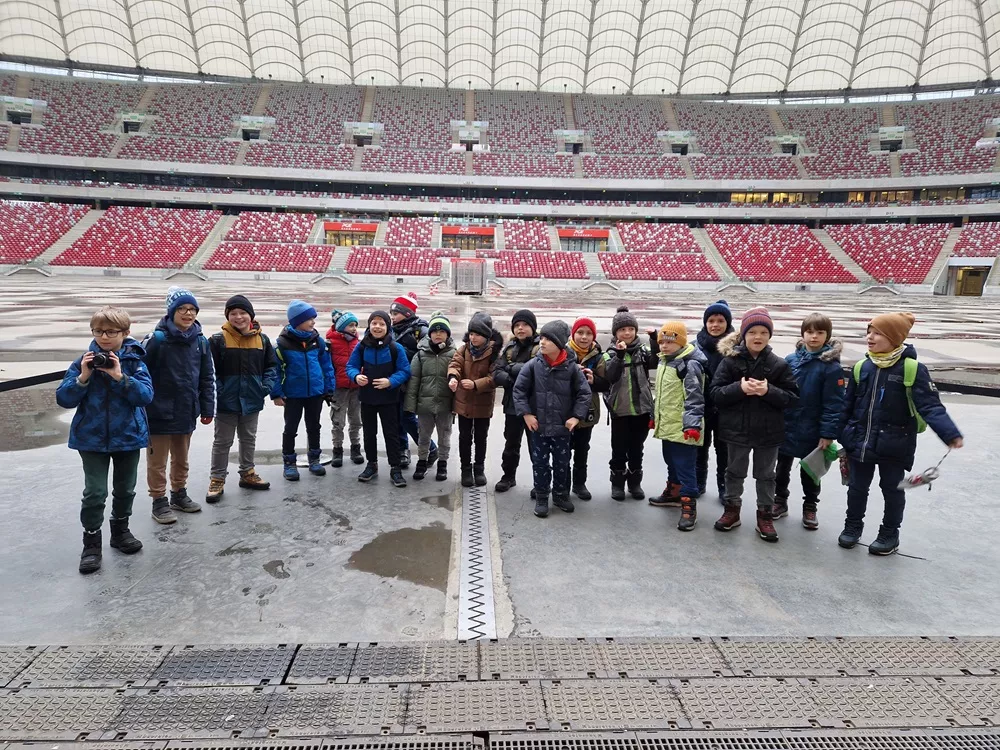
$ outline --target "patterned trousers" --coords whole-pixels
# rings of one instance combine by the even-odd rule
[[[535,493],[540,497],[548,497],[550,492],[555,496],[568,496],[570,489],[571,436],[569,434],[557,436],[545,436],[535,433],[530,443]]]

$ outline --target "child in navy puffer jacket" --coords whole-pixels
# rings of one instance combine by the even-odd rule
[[[315,329],[317,313],[314,307],[300,300],[292,300],[287,309],[288,324],[276,340],[276,353],[279,360],[280,374],[270,394],[275,404],[285,408],[282,448],[285,480],[295,481],[299,479],[295,443],[299,424],[304,413],[307,434],[309,470],[313,475],[322,476],[327,472],[320,462],[320,419],[325,398],[331,397],[336,388],[334,371],[326,343]]]

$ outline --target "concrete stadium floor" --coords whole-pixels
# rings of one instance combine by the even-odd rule
[[[224,500],[167,528],[151,522],[141,463],[133,527],[146,546],[141,554],[127,558],[106,547],[103,571],[86,579],[75,572],[81,543],[78,516],[82,471],[64,442],[71,414],[55,407],[51,385],[0,394],[0,501],[7,541],[0,549],[0,639],[4,643],[253,643],[379,641],[455,637],[460,493],[457,483],[457,434],[448,482],[412,482],[404,491],[391,488],[385,467],[378,483],[360,485],[353,465],[293,484],[280,479],[281,409],[266,407],[258,440],[260,472],[274,484],[270,492],[256,493],[236,487],[235,466]],[[994,635],[1000,611],[994,573],[997,557],[991,531],[1000,521],[992,479],[1000,400],[946,394],[944,400],[966,436],[966,448],[949,456],[934,490],[910,492],[900,555],[884,559],[836,547],[846,496],[835,479],[824,484],[818,532],[807,532],[793,515],[778,522],[781,543],[768,546],[754,535],[749,506],[744,527],[724,535],[710,527],[721,508],[713,492],[701,503],[698,529],[688,535],[675,531],[677,510],[651,508],[644,502],[613,503],[608,496],[609,430],[603,423],[596,428],[590,462],[594,500],[540,521],[531,514],[529,461],[524,455],[515,490],[490,498],[496,521],[493,564],[499,636],[838,635]],[[3,379],[63,368],[71,354],[85,348],[90,311],[104,301],[124,303],[134,314],[139,337],[159,316],[167,284],[41,279],[4,281],[5,304],[0,313],[0,363]],[[964,300],[920,300],[915,341],[925,362],[1000,362],[995,304]],[[275,285],[259,292],[251,284],[221,288],[196,286],[209,332],[222,321],[221,302],[237,290],[251,295],[265,329],[276,334],[288,298],[304,295],[322,311],[321,325],[333,305],[366,313],[395,296]],[[472,309],[490,309],[502,331],[515,308],[531,305],[543,320],[589,313],[607,327],[616,300],[531,299],[514,296],[478,299],[442,297],[421,299],[421,313],[446,308],[457,331]],[[906,305],[898,299],[800,297],[770,305],[777,319],[776,350],[788,351],[802,313],[817,301],[858,351],[865,320],[880,309]],[[675,305],[647,297],[632,304],[644,326],[679,314],[693,326],[709,296]],[[198,427],[192,446],[190,494],[198,500],[207,487],[212,428]],[[651,495],[663,488],[664,470],[656,441],[648,440],[645,488]],[[490,436],[489,487],[498,479],[503,426],[498,405]],[[915,469],[935,464],[944,449],[931,433],[921,437]],[[864,541],[873,539],[882,507],[875,493]],[[736,311],[768,299],[729,298]],[[324,446],[329,448],[328,419],[324,416]]]

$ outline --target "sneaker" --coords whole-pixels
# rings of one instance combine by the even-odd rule
[[[838,538],[838,545],[846,549],[852,549],[860,540],[863,530],[863,523],[847,520],[843,530]]]
[[[548,503],[548,496],[540,496],[535,500],[534,513],[535,517],[543,518],[547,517],[549,512]]]
[[[81,555],[79,566],[79,573],[87,575],[95,572],[100,569],[102,560],[102,532],[100,530],[93,532],[83,532],[83,549]]]
[[[210,504],[214,504],[219,502],[224,492],[225,480],[224,478],[212,477],[210,479],[210,484],[206,496],[206,501]]]
[[[377,477],[378,473],[378,467],[377,463],[368,463],[368,464],[361,474],[358,476],[358,480],[362,482],[368,482]]]
[[[684,496],[681,500],[681,513],[677,528],[681,531],[690,531],[694,529],[697,521],[697,500],[690,498]]]
[[[773,505],[772,516],[773,520],[777,520],[784,517],[788,516],[788,510],[787,499],[777,499]]]
[[[132,534],[129,528],[129,521],[127,517],[122,519],[111,519],[110,524],[111,534],[109,544],[111,547],[117,549],[124,554],[130,555],[139,552],[143,547],[142,543]]]
[[[474,482],[476,486],[485,486],[487,483],[487,479],[484,470],[484,464],[478,463],[473,465]]]
[[[172,524],[176,522],[177,518],[169,506],[168,498],[164,497],[154,498],[152,505],[152,519],[158,523],[163,524]]]
[[[585,483],[580,485],[572,488],[572,492],[582,501],[588,501],[592,499],[592,494],[587,487]]]
[[[447,460],[438,459],[437,464],[437,469],[435,477],[435,481],[443,481],[447,480],[448,476],[447,467]]]
[[[740,515],[741,511],[741,506],[730,505],[726,505],[723,515],[715,522],[714,526],[716,530],[723,531],[729,531],[741,525]]]
[[[343,466],[343,448],[334,448],[332,451],[332,457],[331,466],[335,468],[339,468]]]
[[[803,505],[803,510],[802,523],[804,527],[809,530],[815,530],[819,528],[819,525],[817,515],[817,506],[815,502],[805,502]]]
[[[765,541],[770,543],[774,543],[778,542],[778,536],[773,524],[773,518],[771,506],[758,507],[756,515],[756,529],[760,537]]]
[[[568,495],[553,495],[553,505],[564,512],[569,513],[574,512],[575,508]]]
[[[400,467],[390,467],[390,480],[395,487],[400,488],[408,486],[403,475]]]
[[[417,481],[423,480],[427,472],[428,465],[428,461],[422,459],[417,462],[415,470],[413,474],[413,479]]]
[[[648,503],[653,506],[658,507],[681,507],[680,484],[668,483],[662,493],[658,496],[648,498]]]
[[[495,491],[502,493],[506,492],[516,485],[516,479],[511,476],[504,475],[495,485]]]
[[[201,505],[190,499],[187,493],[186,488],[182,488],[176,491],[171,491],[169,505],[172,509],[187,513],[196,513],[201,511]]]
[[[400,468],[408,468],[411,462],[411,452],[409,448],[407,448],[401,451],[400,460],[399,464]]]
[[[462,487],[470,487],[474,486],[475,482],[473,474],[473,470],[471,466],[466,465],[461,467],[461,478],[460,482]]]
[[[250,469],[240,473],[239,487],[256,490],[270,490],[270,483],[264,480],[258,475],[254,469]]]
[[[352,463],[359,465],[364,462],[364,458],[363,458],[360,444],[352,444],[350,448],[350,456]]]
[[[884,526],[880,526],[877,538],[869,545],[868,550],[869,554],[880,556],[887,556],[893,554],[898,550],[899,542],[899,535],[898,530],[888,530]]]

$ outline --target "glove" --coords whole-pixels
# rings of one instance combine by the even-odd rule
[[[323,398],[327,406],[333,406],[333,393],[328,393],[324,394]]]
[[[655,428],[655,420],[651,417],[648,424],[648,429],[650,430],[654,430]]]
[[[697,429],[688,429],[683,431],[683,436],[685,440],[698,441],[701,437],[701,431]]]

